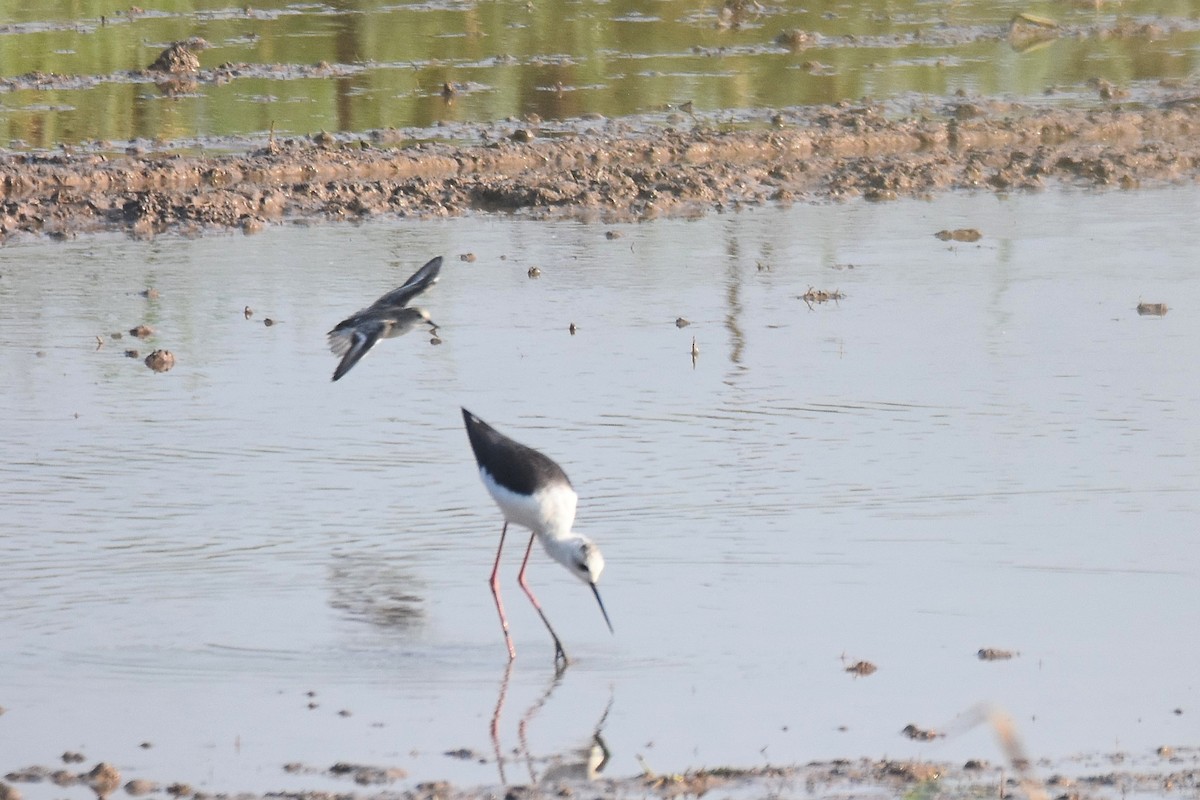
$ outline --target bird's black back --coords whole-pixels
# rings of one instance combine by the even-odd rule
[[[499,485],[516,493],[531,495],[539,488],[561,484],[571,487],[568,477],[558,464],[537,450],[521,444],[500,433],[464,408],[462,409],[466,430],[479,467],[487,472]]]

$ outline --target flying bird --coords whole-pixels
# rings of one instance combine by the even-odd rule
[[[385,294],[371,305],[337,324],[327,335],[332,353],[342,357],[332,377],[333,382],[339,380],[381,339],[398,337],[424,322],[434,331],[437,327],[425,309],[406,305],[415,297],[437,282],[443,260],[440,256],[429,261],[412,275],[403,285]]]
[[[474,452],[482,481],[504,516],[504,523],[490,582],[511,662],[515,654],[499,590],[498,568],[509,522],[531,529],[531,534],[517,580],[538,613],[555,643],[555,663],[567,664],[567,657],[561,643],[526,580],[526,571],[534,539],[540,540],[547,553],[574,575],[590,587],[611,632],[612,626],[598,591],[597,584],[605,564],[599,549],[590,539],[572,532],[578,498],[566,474],[558,464],[540,452],[508,438],[464,408],[462,412],[467,433]]]

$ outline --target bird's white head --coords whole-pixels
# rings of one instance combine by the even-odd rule
[[[555,539],[547,537],[543,541],[549,554],[572,574],[586,584],[597,584],[605,565],[605,561],[597,545],[587,538],[579,535],[571,535],[566,537]]]
[[[604,559],[597,545],[587,538],[579,535],[572,535],[558,539],[544,538],[543,542],[549,554],[575,576],[590,586],[596,598],[608,627],[612,630],[612,625],[598,591],[597,584],[605,565]]]

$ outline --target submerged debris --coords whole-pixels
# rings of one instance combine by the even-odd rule
[[[962,228],[964,229],[942,230],[934,234],[936,238],[945,241],[975,242],[982,238],[982,234],[979,230],[971,228]]]
[[[977,657],[981,660],[987,661],[1006,660],[1011,659],[1015,656],[1020,655],[1017,652],[993,648],[982,648],[977,653]]]
[[[795,50],[801,49],[809,46],[815,43],[817,39],[815,34],[799,29],[790,29],[780,32],[775,38],[775,43],[780,46]]]
[[[1164,316],[1168,310],[1167,304],[1163,303],[1151,303],[1139,302],[1137,306],[1137,314],[1144,316]]]
[[[134,779],[127,782],[124,787],[125,792],[130,795],[135,797],[153,793],[160,791],[160,785],[148,779]]]
[[[471,760],[476,761],[485,760],[478,753],[468,748],[460,748],[446,751],[442,754],[448,757],[463,760]]]
[[[1063,33],[1062,28],[1058,22],[1050,18],[1029,13],[1018,13],[1012,17],[1008,31],[1008,37],[1010,45],[1014,50],[1021,51],[1027,50],[1040,43],[1059,38]]]
[[[144,363],[152,370],[158,372],[165,372],[170,370],[175,364],[175,357],[170,351],[159,349],[154,351],[146,357]]]
[[[870,662],[864,660],[860,660],[852,664],[845,666],[844,670],[857,676],[869,676],[878,670],[877,666]]]
[[[902,729],[901,733],[908,738],[917,741],[930,741],[944,736],[944,734],[931,729],[923,729],[913,724],[909,724]]]
[[[365,786],[387,784],[407,777],[407,772],[400,767],[383,767],[339,762],[330,767],[329,774],[336,776],[350,776],[355,783]]]
[[[814,303],[819,304],[831,301],[838,302],[846,296],[839,290],[828,291],[824,290],[818,290],[810,286],[805,294],[798,296],[798,298],[804,300],[811,308]]]

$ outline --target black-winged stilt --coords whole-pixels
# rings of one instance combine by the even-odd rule
[[[398,337],[423,322],[437,329],[424,308],[410,308],[406,305],[416,296],[437,282],[443,259],[439,256],[426,263],[401,286],[385,294],[372,304],[339,323],[328,334],[331,351],[342,357],[331,379],[336,382],[349,371],[380,339]]]
[[[604,568],[604,560],[598,547],[586,537],[572,533],[577,503],[577,495],[564,471],[550,458],[503,435],[464,408],[463,419],[483,482],[505,518],[490,582],[510,658],[516,658],[499,590],[498,571],[508,524],[513,523],[529,528],[531,535],[517,580],[549,631],[555,643],[555,663],[568,661],[561,643],[526,580],[526,570],[534,539],[540,540],[547,553],[592,589],[609,629],[613,630],[596,585]]]

